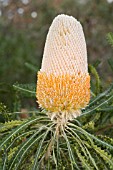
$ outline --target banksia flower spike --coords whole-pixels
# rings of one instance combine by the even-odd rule
[[[87,55],[86,44],[81,24],[76,19],[71,16],[66,15],[62,14],[56,17],[53,21],[52,25],[50,27],[47,37],[45,45],[43,57],[42,64],[40,71],[38,72],[38,76],[36,96],[38,100],[40,107],[46,109],[49,117],[53,120],[60,124],[65,125],[68,120],[72,120],[75,116],[75,118],[81,114],[81,109],[87,106],[89,102],[90,98],[90,77],[88,73]]]

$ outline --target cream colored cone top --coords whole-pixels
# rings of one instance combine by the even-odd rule
[[[54,19],[52,24],[50,27],[47,37],[45,45],[43,58],[42,63],[41,72],[45,72],[48,74],[50,74],[51,73],[56,75],[67,74],[71,75],[81,73],[86,73],[88,72],[87,61],[87,53],[85,40],[83,30],[81,25],[74,17],[62,14],[60,15],[59,15]]]

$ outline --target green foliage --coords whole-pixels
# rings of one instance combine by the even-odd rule
[[[14,84],[13,86],[17,91],[21,93],[25,96],[31,97],[35,97],[36,95],[36,85],[34,84],[16,84],[18,83]]]
[[[113,33],[111,32],[107,34],[107,39],[110,45],[113,47]]]
[[[109,57],[108,62],[113,72],[113,59],[111,57],[110,59]]]
[[[93,65],[89,65],[89,72],[93,74],[95,78],[96,79],[90,79],[94,81],[95,80],[96,80],[95,83],[91,81],[91,86],[93,91],[94,92],[92,93],[96,95],[100,93],[100,91],[101,85],[99,76],[94,66]]]
[[[3,140],[0,146],[2,155],[4,152],[3,161],[4,159],[3,169],[9,169],[7,170],[16,169],[27,169],[26,164],[28,164],[31,169],[41,169],[48,168],[48,164],[50,164],[51,169],[59,169],[65,161],[65,164],[62,166],[67,170],[71,165],[71,169],[84,169],[88,170],[91,169],[95,169],[100,170],[100,167],[107,167],[112,170],[113,164],[111,158],[112,158],[113,146],[110,144],[102,141],[96,137],[93,139],[91,135],[80,126],[76,125],[76,121],[69,122],[66,127],[62,129],[62,135],[57,137],[56,131],[55,124],[49,120],[47,116],[40,117],[42,115],[31,119],[23,123],[10,133],[7,138],[3,139]],[[94,158],[96,153],[96,159]],[[98,157],[98,162],[96,161]],[[24,134],[23,132],[24,129]]]
[[[37,67],[30,63],[27,63],[26,61],[25,66],[27,67],[34,72],[37,72],[38,68],[37,70]]]
[[[7,115],[8,110],[6,106],[7,105],[5,105],[2,103],[0,103],[0,122],[3,122],[9,119],[8,113]]]
[[[1,126],[0,131],[0,133],[3,132],[10,130],[19,125],[23,122],[19,120],[13,120],[15,121],[11,120],[13,121],[9,121],[2,124],[1,124],[0,128]]]

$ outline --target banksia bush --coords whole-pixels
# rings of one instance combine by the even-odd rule
[[[41,68],[38,74],[36,93],[33,86],[15,84],[14,87],[18,93],[20,92],[27,96],[33,97],[37,96],[37,101],[41,109],[40,110],[28,111],[29,116],[22,120],[17,120],[19,112],[13,113],[6,113],[6,121],[1,124],[0,133],[1,140],[0,143],[0,168],[4,170],[83,170],[113,170],[113,135],[111,129],[113,129],[113,119],[112,115],[113,111],[113,82],[108,89],[103,92],[99,93],[100,89],[100,80],[97,72],[94,66],[90,65],[89,68],[90,73],[94,75],[96,80],[95,91],[93,90],[92,85],[90,91],[90,76],[88,72],[86,44],[81,24],[75,18],[65,15],[59,15],[54,19],[47,36]],[[90,98],[90,92],[92,97]]]
[[[43,108],[47,110],[48,116],[57,121],[66,122],[71,119],[80,115],[82,108],[86,107],[89,102],[90,98],[90,77],[88,73],[87,56],[86,45],[84,35],[81,24],[74,18],[63,14],[56,17],[53,21],[48,33],[47,38],[45,45],[44,52],[41,69],[38,73],[37,90],[37,97],[39,105]]]

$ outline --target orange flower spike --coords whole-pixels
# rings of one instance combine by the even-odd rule
[[[69,120],[75,118],[81,114],[81,109],[87,106],[89,102],[90,98],[90,77],[88,72],[87,59],[87,55],[86,44],[81,24],[77,20],[71,16],[68,16],[63,14],[57,16],[53,21],[48,33],[45,45],[42,63],[41,69],[38,73],[37,89],[36,94],[37,99],[40,107],[46,109],[49,117],[53,120],[59,122],[59,121],[64,124]]]

